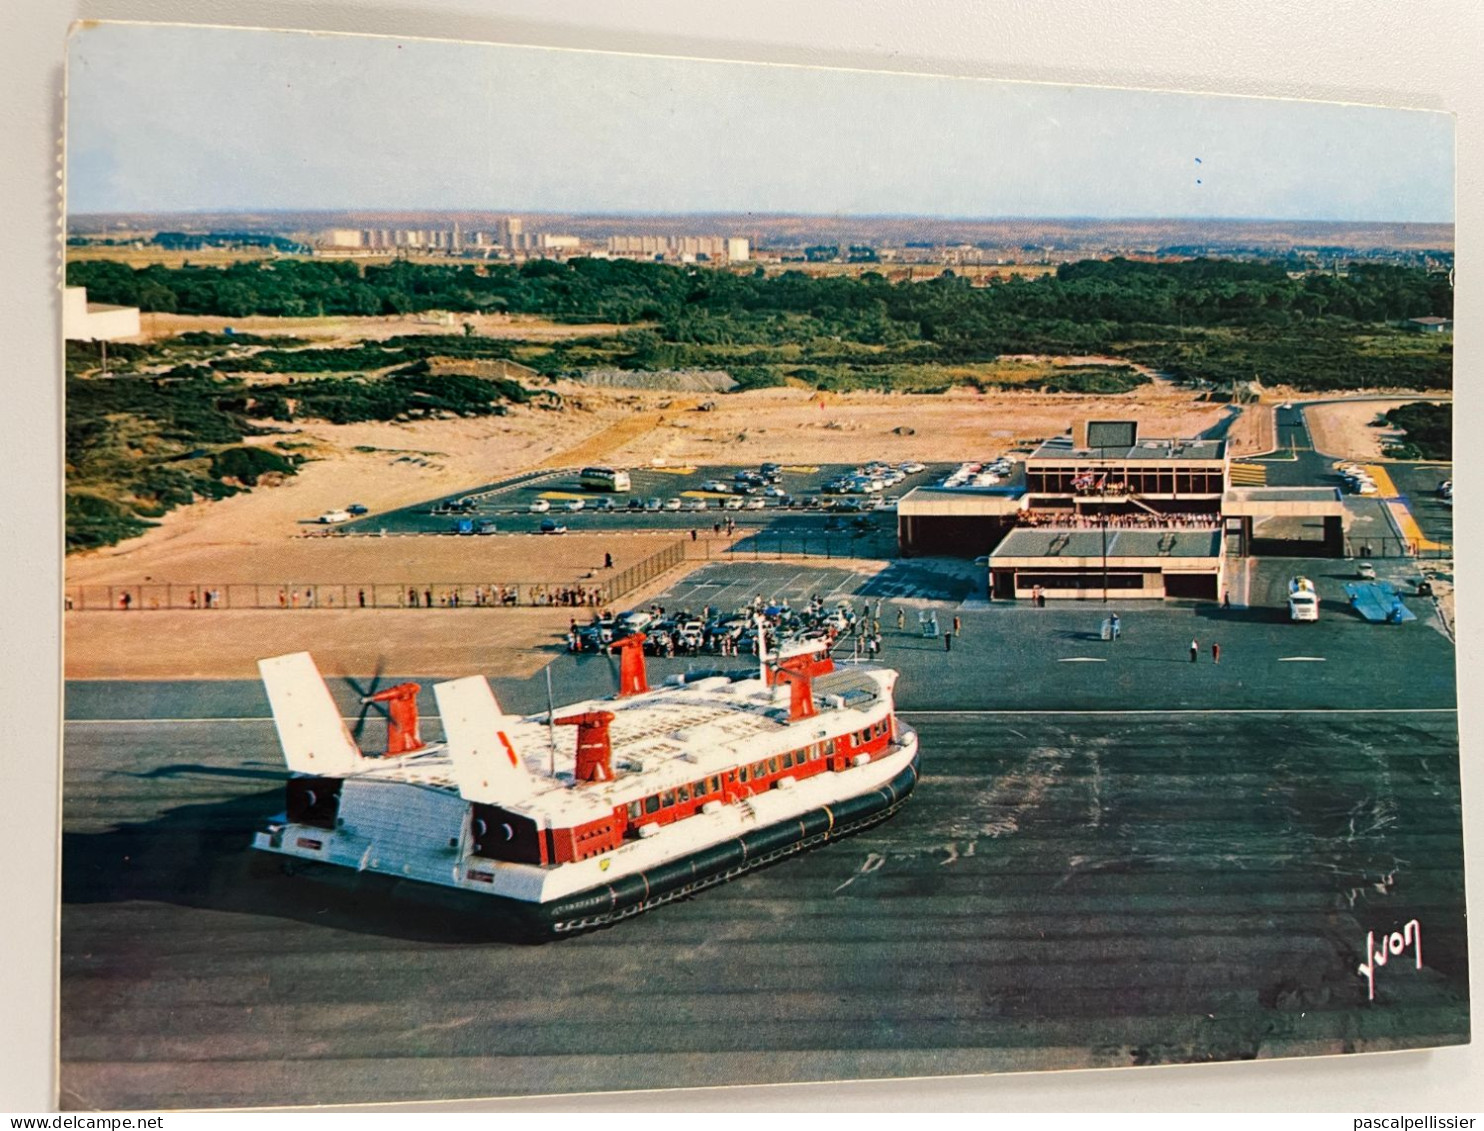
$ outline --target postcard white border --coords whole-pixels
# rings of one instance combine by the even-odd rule
[[[668,0],[569,0],[557,7],[520,0],[411,0],[355,6],[312,0],[53,0],[12,6],[0,44],[0,113],[7,159],[0,162],[0,200],[7,201],[6,269],[0,276],[11,431],[3,451],[5,620],[5,820],[0,822],[6,945],[0,969],[0,1001],[16,1005],[22,1021],[0,1028],[0,1110],[46,1110],[52,1102],[55,950],[52,890],[56,863],[59,576],[60,414],[57,402],[55,177],[65,30],[72,19],[89,18],[288,27],[741,60],[1326,100],[1450,110],[1458,114],[1459,421],[1478,420],[1480,288],[1469,286],[1468,264],[1481,262],[1484,100],[1476,65],[1484,21],[1474,0],[1443,0],[1415,7],[1388,0],[1339,0],[1299,15],[1290,0],[1134,0],[1119,5],[1096,0],[945,0],[912,4],[878,0],[736,0],[725,6]],[[1478,1110],[1484,1103],[1484,1050],[1478,1044],[1439,1052],[1095,1073],[1069,1073],[508,1101],[483,1106],[501,1110],[1333,1110]],[[1480,813],[1484,813],[1483,717],[1470,700],[1482,659],[1476,602],[1482,506],[1460,515],[1459,662],[1471,905],[1484,908]],[[1454,473],[1466,499],[1484,498],[1484,474],[1463,464]],[[1475,971],[1484,971],[1484,931],[1474,928],[1471,951]]]

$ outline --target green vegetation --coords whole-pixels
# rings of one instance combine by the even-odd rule
[[[1204,388],[1253,381],[1305,390],[1452,387],[1451,338],[1402,331],[1399,320],[1429,314],[1452,317],[1452,292],[1444,278],[1413,269],[1356,263],[1345,275],[1289,276],[1283,264],[1205,260],[1152,264],[1117,259],[1066,264],[1050,276],[1012,277],[980,287],[947,271],[930,281],[893,283],[873,270],[856,277],[733,271],[611,260],[431,264],[283,259],[175,269],[96,260],[68,264],[67,282],[87,286],[94,301],[221,317],[391,314],[430,310],[524,313],[566,323],[606,322],[620,326],[616,333],[542,341],[482,337],[471,330],[325,348],[282,336],[196,332],[149,345],[110,346],[109,380],[97,380],[102,350],[90,344],[67,344],[68,546],[100,545],[131,535],[176,505],[250,488],[267,476],[292,474],[303,455],[282,443],[243,443],[278,424],[316,418],[338,423],[502,414],[509,403],[557,403],[515,381],[433,371],[432,359],[466,363],[511,360],[549,379],[594,368],[727,370],[746,389],[797,383],[820,389],[937,392],[958,385],[1117,395],[1146,382],[1137,364]],[[1410,416],[1407,442],[1428,453],[1449,452],[1447,424]],[[1130,364],[1088,365],[1016,362],[1006,355],[1111,357]]]
[[[180,367],[167,378],[68,379],[65,445],[67,465],[66,536],[68,550],[98,547],[137,535],[170,510],[196,500],[222,498],[296,472],[303,459],[297,443],[243,444],[251,436],[270,436],[278,430],[254,422],[313,418],[333,421],[402,420],[441,415],[475,416],[503,413],[508,402],[526,403],[533,395],[516,382],[461,375],[437,376],[422,362],[384,378],[325,378],[257,388],[199,367]]]
[[[892,284],[878,273],[817,278],[791,271],[777,276],[623,261],[577,259],[506,264],[361,264],[351,261],[257,261],[225,267],[141,268],[100,260],[69,264],[68,283],[86,285],[96,300],[218,316],[397,313],[428,310],[528,313],[566,322],[604,321],[634,327],[613,335],[548,343],[488,339],[472,334],[396,339],[351,350],[271,350],[219,363],[236,371],[299,372],[367,370],[432,355],[515,359],[550,377],[597,365],[638,369],[715,368],[746,371],[745,387],[818,374],[823,388],[882,388],[906,371],[890,367],[985,363],[1005,354],[1116,356],[1159,369],[1179,379],[1221,385],[1254,379],[1308,391],[1370,387],[1450,388],[1451,341],[1398,329],[1399,320],[1429,314],[1452,316],[1452,293],[1445,279],[1417,269],[1355,263],[1346,274],[1290,278],[1283,264],[1205,260],[1152,264],[1116,259],[1065,264],[1053,275],[975,285],[948,272],[930,281]],[[1099,390],[1109,374],[1087,375],[1048,386]],[[247,344],[247,335],[226,335],[233,345]]]
[[[1386,453],[1389,458],[1406,459],[1452,460],[1452,404],[1413,403],[1392,409],[1385,414],[1385,419],[1393,426],[1403,430],[1405,441],[1387,449]]]

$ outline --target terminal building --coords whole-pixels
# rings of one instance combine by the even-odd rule
[[[1040,444],[1004,482],[989,486],[923,487],[906,494],[897,507],[899,550],[904,557],[935,555],[986,558],[990,594],[996,599],[1043,597],[1080,599],[1172,597],[1219,600],[1225,591],[1227,555],[1271,552],[1342,557],[1344,504],[1336,488],[1232,488],[1226,439],[1140,439],[1135,421],[1088,422]],[[1322,529],[1320,540],[1255,539],[1254,523],[1269,518],[1294,519],[1285,530]]]

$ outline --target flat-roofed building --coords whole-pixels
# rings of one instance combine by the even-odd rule
[[[1083,529],[1021,528],[1011,531],[989,557],[991,592],[998,599],[1029,598],[1039,591],[1049,598],[1154,598],[1175,597],[1217,600],[1224,584],[1223,533],[1214,525],[1207,529],[1113,528]]]
[[[985,558],[992,597],[1010,599],[1039,593],[1047,598],[1176,597],[1218,600],[1225,589],[1225,554],[1275,553],[1330,557],[1344,554],[1344,502],[1335,488],[1231,488],[1228,444],[1223,438],[1139,439],[1135,422],[1088,422],[1039,444],[1009,475],[983,476],[980,464],[969,465],[937,486],[915,488],[897,506],[899,550],[904,557],[931,555]],[[1254,523],[1270,521],[1265,532],[1278,529],[1285,537],[1254,537]],[[1317,541],[1307,532],[1320,529]]]
[[[139,336],[141,329],[139,308],[88,302],[86,287],[64,287],[63,304],[64,339],[76,341],[112,341]]]

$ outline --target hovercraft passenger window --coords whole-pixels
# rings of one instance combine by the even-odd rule
[[[715,775],[707,779],[708,792],[713,793],[719,792],[721,787],[719,775]]]
[[[638,818],[642,812],[642,801],[633,801],[628,806],[628,816],[632,819]]]
[[[679,802],[683,803],[688,802],[691,798],[691,791],[689,785],[683,785],[677,789],[677,797]]]
[[[660,799],[658,795],[654,795],[645,799],[644,806],[646,814],[652,814],[658,811],[660,804]]]
[[[776,756],[769,759],[767,763],[769,773],[777,773],[779,769],[779,760]]]
[[[737,773],[738,781],[745,784],[749,779],[749,767],[744,765],[740,767]]]
[[[661,796],[661,807],[668,808],[675,804],[675,793],[672,789],[671,791],[665,791]]]

